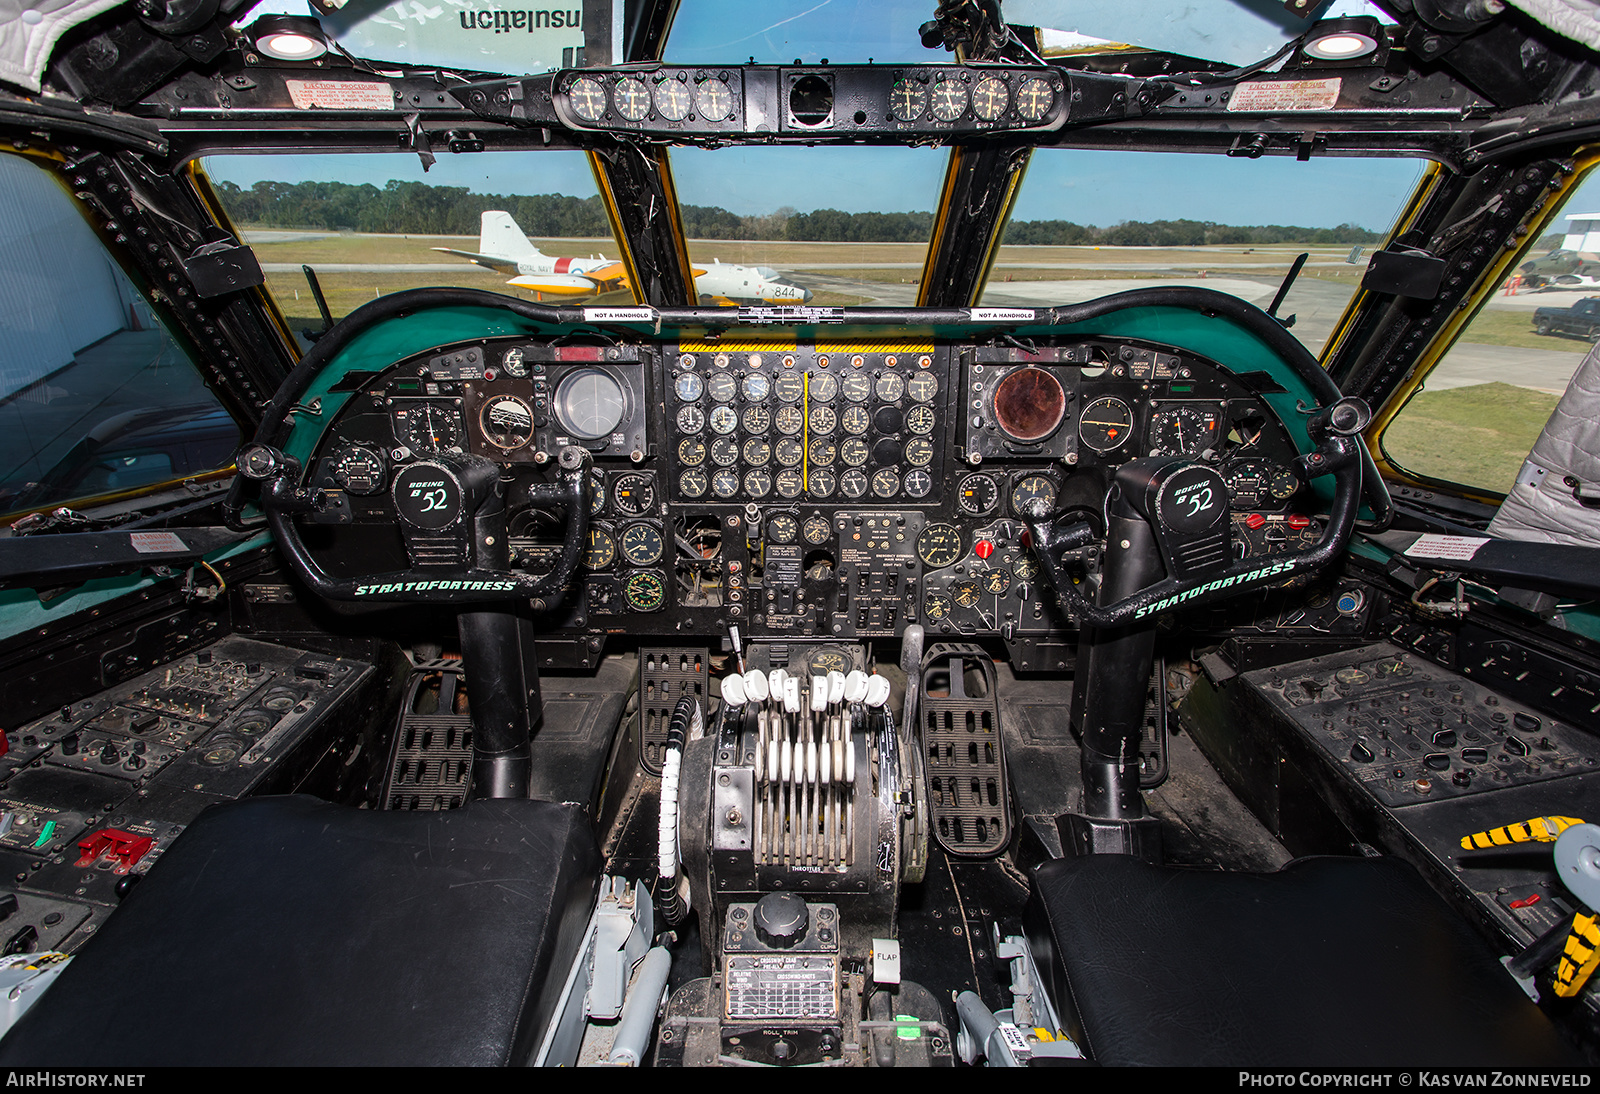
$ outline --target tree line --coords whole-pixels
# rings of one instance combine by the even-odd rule
[[[478,194],[466,188],[393,180],[382,186],[333,182],[257,182],[247,189],[226,181],[215,184],[225,208],[234,221],[248,226],[376,233],[477,236],[482,211],[507,210],[530,238],[609,236],[610,228],[599,196]],[[1187,246],[1213,244],[1371,244],[1383,236],[1351,224],[1330,228],[1270,225],[1234,226],[1194,220],[1128,221],[1102,228],[1061,220],[1010,222],[1003,241],[1011,245]],[[933,222],[932,212],[886,213],[850,213],[828,208],[804,214],[788,207],[760,216],[741,216],[719,207],[679,206],[685,234],[693,239],[870,242],[928,242]]]

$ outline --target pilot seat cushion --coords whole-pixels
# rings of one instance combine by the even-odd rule
[[[1033,952],[1063,1021],[1090,1057],[1103,1064],[1269,1066],[1542,1065],[1575,1063],[1550,1022],[1517,986],[1485,943],[1401,859],[1313,858],[1296,861],[1271,875],[1156,867],[1124,855],[1053,860],[1038,869],[1025,920]]]
[[[0,1046],[0,1065],[501,1065],[527,1062],[551,1012],[587,924],[597,886],[599,857],[583,813],[575,807],[525,800],[484,800],[447,812],[370,812],[297,796],[243,800],[207,810],[182,834]]]

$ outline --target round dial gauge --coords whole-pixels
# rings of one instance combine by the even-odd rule
[[[659,531],[649,524],[640,523],[631,525],[624,530],[620,539],[620,548],[625,560],[634,566],[645,566],[654,564],[661,558],[664,547],[663,539]]]
[[[728,118],[733,108],[733,97],[728,87],[720,79],[706,79],[699,84],[695,93],[695,100],[698,111],[703,119],[710,122],[719,122]]]
[[[966,580],[953,583],[950,589],[955,604],[964,608],[975,608],[981,600],[981,591],[977,582],[972,580]]]
[[[1094,451],[1102,453],[1109,452],[1119,447],[1128,439],[1132,425],[1132,414],[1127,404],[1118,398],[1108,396],[1095,399],[1083,408],[1080,418],[1079,435],[1083,442]]]
[[[693,96],[681,80],[669,77],[661,80],[655,85],[654,98],[657,114],[670,121],[681,121],[687,116],[693,105]]]
[[[349,493],[365,496],[379,493],[385,486],[385,464],[382,456],[374,450],[363,445],[349,445],[336,453],[331,473],[336,483]]]
[[[980,579],[984,591],[992,595],[1003,595],[1010,587],[1012,578],[1009,571],[1001,569],[996,569],[985,572]]]
[[[792,468],[785,468],[778,473],[774,480],[774,491],[780,497],[786,499],[793,499],[799,496],[805,487],[800,471]]]
[[[1215,442],[1218,426],[1218,418],[1215,411],[1180,406],[1163,409],[1152,415],[1150,426],[1151,455],[1197,455]]]
[[[823,647],[813,652],[807,660],[807,667],[813,676],[825,676],[831,672],[847,673],[853,666],[853,661],[844,651],[836,647]]]
[[[790,544],[795,542],[799,533],[799,522],[795,517],[789,514],[779,514],[772,517],[768,523],[767,530],[768,538],[773,542],[781,544]]]
[[[843,462],[853,467],[859,467],[866,464],[870,456],[870,450],[865,441],[858,437],[849,437],[843,441],[840,447],[840,456]]]
[[[801,409],[795,406],[784,406],[779,408],[774,418],[775,424],[779,432],[786,435],[792,435],[800,433],[804,427],[805,421],[805,416]]]
[[[897,81],[890,94],[890,104],[893,118],[900,121],[913,121],[921,117],[927,108],[928,98],[928,91],[925,84],[915,79],[908,78]]]
[[[479,410],[479,422],[484,438],[491,444],[508,452],[527,445],[533,434],[533,412],[522,399],[509,395],[501,395],[491,398],[482,404]]]
[[[754,437],[746,440],[741,451],[745,462],[754,465],[763,465],[771,461],[772,453],[772,447],[765,437]]]
[[[1017,581],[1025,583],[1031,582],[1038,576],[1038,562],[1030,555],[1022,555],[1013,566],[1012,572]]]
[[[1011,508],[1017,516],[1029,517],[1039,510],[1047,512],[1054,508],[1058,490],[1055,482],[1046,475],[1029,475],[1020,480],[1014,487],[1011,494]]]
[[[933,480],[930,473],[919,468],[907,472],[904,478],[903,489],[907,496],[914,499],[920,499],[928,496],[933,488]]]
[[[839,481],[839,491],[845,497],[852,500],[858,499],[864,495],[868,487],[868,481],[865,473],[853,468],[841,474]]]
[[[770,428],[772,415],[765,405],[749,406],[744,411],[741,418],[745,431],[749,433],[764,433]]]
[[[787,372],[780,374],[773,382],[773,393],[779,401],[786,403],[798,403],[804,394],[804,382],[801,376],[793,372]]]
[[[786,467],[794,467],[799,465],[804,458],[805,452],[801,442],[791,437],[782,437],[774,447],[774,453],[779,464]]]
[[[745,399],[752,402],[760,402],[767,398],[771,390],[771,383],[769,378],[766,374],[758,372],[750,372],[744,377],[742,388]]]
[[[568,89],[568,98],[573,111],[581,120],[591,123],[599,121],[605,115],[607,104],[607,97],[603,86],[599,80],[589,76],[583,76],[574,81]]]
[[[714,465],[721,467],[731,466],[738,461],[739,449],[737,442],[728,438],[718,438],[710,445],[709,454]]]
[[[624,596],[630,607],[640,611],[654,611],[661,607],[665,598],[665,586],[661,578],[655,573],[646,571],[632,574],[626,580],[623,590]]]
[[[709,416],[710,428],[716,433],[725,435],[734,432],[738,425],[738,415],[732,407],[727,405],[716,405]]]
[[[746,494],[755,498],[763,497],[770,493],[773,485],[773,478],[771,472],[763,468],[758,468],[747,471],[743,480],[744,489]]]
[[[879,498],[891,498],[899,491],[900,481],[898,473],[892,469],[884,468],[874,472],[871,481],[873,493]]]
[[[907,383],[907,394],[915,401],[921,403],[928,403],[934,398],[938,390],[938,380],[935,375],[924,371],[914,375]]]
[[[940,568],[951,565],[963,557],[965,550],[960,531],[954,525],[940,522],[928,523],[917,536],[915,543],[918,556],[930,568]]]
[[[612,92],[618,114],[626,121],[641,121],[648,115],[651,105],[651,96],[648,86],[640,79],[628,77],[618,80]]]
[[[706,421],[706,414],[699,406],[687,406],[680,408],[676,420],[679,431],[683,433],[697,433],[705,427]]]
[[[675,391],[680,401],[691,402],[699,399],[704,391],[704,379],[697,373],[687,372],[679,375],[675,383]]]
[[[832,531],[828,520],[820,515],[815,514],[805,519],[802,528],[802,534],[806,542],[814,546],[820,545],[828,540]]]
[[[916,437],[906,443],[904,453],[907,463],[914,467],[920,468],[928,466],[932,461],[934,453],[932,444],[926,438]]]
[[[825,467],[836,462],[838,453],[837,446],[829,439],[824,437],[812,441],[809,447],[809,460],[811,464]]]
[[[828,434],[833,432],[837,424],[837,418],[832,408],[825,406],[818,406],[811,409],[809,417],[809,424],[811,432],[821,434]]]
[[[865,407],[853,405],[846,408],[840,418],[841,424],[847,433],[860,435],[866,433],[870,425],[870,417]]]
[[[603,510],[607,495],[606,483],[603,473],[596,471],[592,471],[589,487],[590,511],[591,515],[597,515]]]
[[[898,402],[902,397],[905,390],[905,381],[898,373],[890,372],[884,372],[878,376],[874,386],[875,393],[879,399],[885,402]]]
[[[523,348],[519,346],[514,346],[507,350],[502,359],[501,368],[507,375],[518,378],[526,377],[528,371],[525,362],[525,356]]]
[[[924,601],[924,614],[927,619],[936,622],[944,620],[950,615],[953,605],[951,598],[943,593],[929,593]]]
[[[1026,121],[1035,122],[1042,120],[1052,107],[1054,100],[1054,91],[1048,81],[1037,77],[1030,77],[1021,84],[1017,91],[1016,100],[1018,114]]]
[[[704,496],[709,484],[707,472],[702,469],[694,468],[682,472],[679,479],[679,489],[682,495],[691,498],[698,498]]]
[[[1261,506],[1266,496],[1269,465],[1266,460],[1246,459],[1229,462],[1223,471],[1225,484],[1229,492],[1231,504],[1236,508],[1251,509]]]
[[[964,112],[966,104],[966,89],[957,80],[937,80],[932,91],[932,111],[935,118],[946,122],[953,121]]]
[[[627,408],[627,396],[620,383],[608,373],[599,369],[587,368],[574,371],[562,379],[555,392],[554,407],[557,420],[568,433],[580,439],[593,440],[608,436],[621,423]]]
[[[870,397],[871,389],[871,379],[866,375],[858,372],[847,374],[841,383],[843,393],[846,399],[853,402],[865,402]]]
[[[832,402],[838,394],[840,385],[838,379],[832,373],[812,373],[809,382],[809,394],[811,399],[820,402]]]
[[[612,536],[602,528],[591,528],[588,535],[586,550],[583,563],[589,570],[601,570],[610,566],[615,559],[616,551],[616,544]]]
[[[654,508],[656,501],[656,488],[653,476],[637,473],[628,473],[616,477],[613,482],[612,491],[614,505],[619,512],[631,516],[640,515]]]
[[[459,415],[454,409],[422,403],[400,412],[397,417],[400,423],[400,441],[416,452],[434,452],[458,448],[461,440],[461,427]]]
[[[973,112],[980,119],[990,121],[998,119],[1006,110],[1009,100],[1009,91],[1004,81],[996,76],[987,76],[978,82],[972,93]]]
[[[729,498],[738,493],[740,482],[738,472],[731,470],[725,469],[716,472],[712,479],[711,487],[714,494],[721,498]]]
[[[966,476],[960,480],[957,486],[957,505],[960,511],[968,515],[983,516],[993,511],[999,501],[999,489],[994,479],[986,473],[974,473]]]
[[[932,408],[926,405],[915,405],[905,415],[905,425],[907,430],[914,434],[925,435],[933,431],[936,421],[936,416]]]
[[[707,382],[707,390],[711,398],[717,402],[729,402],[733,400],[737,392],[737,382],[731,374],[724,372],[712,374]]]
[[[1287,500],[1299,489],[1300,483],[1297,475],[1291,468],[1269,464],[1270,470],[1267,480],[1267,487],[1268,491],[1274,499],[1281,501]]]
[[[680,441],[677,450],[678,462],[685,467],[698,466],[704,462],[707,454],[705,443],[699,437],[689,437]]]
[[[825,498],[831,496],[837,487],[837,476],[830,470],[823,468],[811,471],[808,486],[811,495],[818,498]]]

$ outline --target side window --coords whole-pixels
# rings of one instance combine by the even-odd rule
[[[1509,494],[1532,447],[1600,332],[1600,212],[1600,171],[1575,186],[1544,236],[1532,247],[1385,428],[1378,441],[1388,462],[1418,477],[1457,484],[1484,493]]]
[[[133,489],[226,467],[238,442],[238,428],[203,382],[191,360],[166,331],[142,295],[113,260],[69,196],[46,169],[21,156],[0,153],[0,334],[6,346],[0,357],[0,514],[62,504]]]

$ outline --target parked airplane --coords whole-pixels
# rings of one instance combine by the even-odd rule
[[[508,212],[484,211],[481,218],[480,252],[470,252],[446,248],[432,248],[514,276],[507,283],[516,287],[559,296],[589,296],[629,287],[623,263],[600,256],[585,259],[544,255],[525,235]],[[694,269],[697,296],[704,302],[800,304],[811,300],[812,292],[783,278],[771,267],[723,264],[715,260],[710,267]]]

